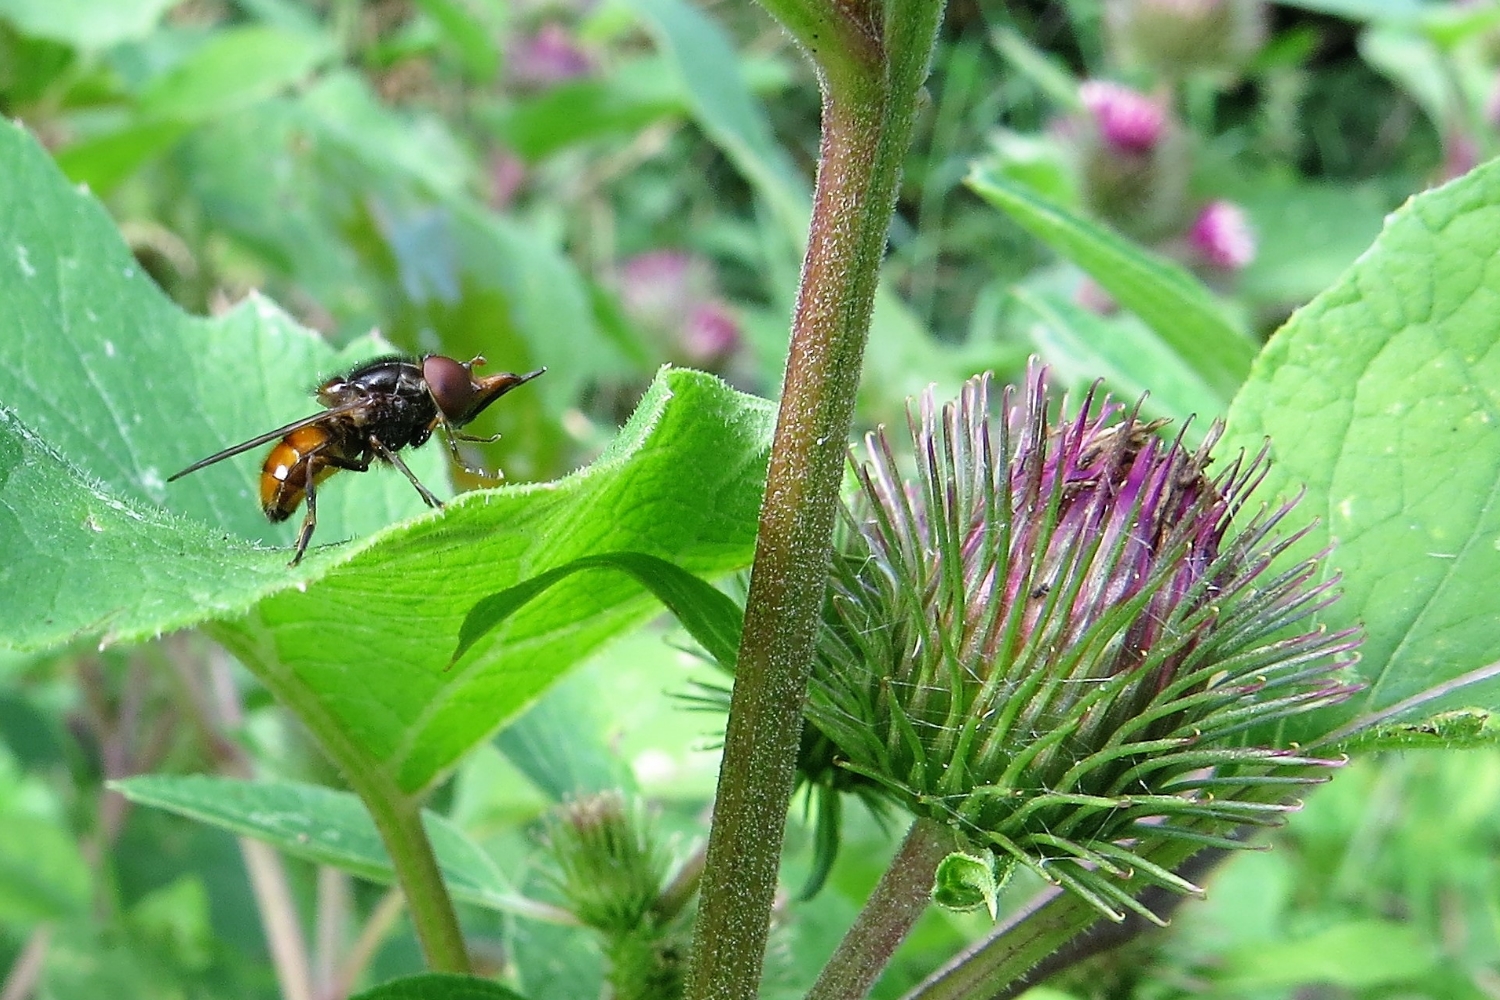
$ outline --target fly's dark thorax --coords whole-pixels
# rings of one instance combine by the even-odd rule
[[[424,443],[430,435],[432,426],[437,417],[437,406],[425,389],[419,397],[394,394],[372,399],[370,405],[359,413],[358,427],[365,437],[373,436],[392,451]]]
[[[368,440],[371,435],[392,451],[425,443],[438,416],[437,407],[425,383],[420,365],[406,359],[395,357],[374,360],[344,376],[325,383],[318,391],[319,401],[330,408],[356,401],[364,401],[364,406],[341,417],[357,431],[365,451],[369,453]]]

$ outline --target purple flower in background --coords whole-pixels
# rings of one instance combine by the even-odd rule
[[[555,22],[548,22],[533,35],[517,37],[508,55],[508,71],[513,81],[524,87],[544,88],[589,74],[593,68],[592,61],[564,26]]]
[[[739,324],[727,306],[714,294],[712,269],[708,261],[679,250],[652,250],[626,260],[619,268],[617,282],[624,311],[646,331],[656,334],[667,356],[688,364],[717,370],[738,351],[742,340]]]
[[[915,814],[948,825],[973,850],[990,852],[1005,872],[1019,865],[1074,891],[1115,919],[1128,910],[1151,916],[1124,888],[1132,876],[1184,893],[1201,890],[1148,861],[1152,849],[1172,841],[1219,843],[1241,825],[1273,823],[1298,804],[1285,798],[1291,786],[1318,781],[1331,763],[1274,743],[1277,722],[1346,699],[1353,690],[1339,675],[1360,638],[1355,631],[1329,632],[1316,619],[1337,596],[1318,556],[1298,562],[1280,559],[1305,531],[1280,532],[1296,501],[1247,513],[1248,497],[1266,473],[1264,454],[1209,474],[1216,424],[1197,448],[1157,436],[1163,422],[1142,422],[1131,409],[1090,393],[1075,413],[1050,397],[1044,369],[1033,364],[1024,389],[1004,392],[998,414],[991,412],[988,376],[969,381],[957,402],[939,408],[929,392],[909,421],[915,463],[902,461],[883,429],[867,437],[856,471],[861,491],[843,520],[810,695],[809,719],[836,746],[842,767],[872,781]]]
[[[691,311],[682,330],[682,347],[690,362],[701,366],[714,367],[733,355],[741,344],[741,334],[738,322],[724,303],[715,300],[697,304]]]
[[[1095,80],[1084,83],[1079,92],[1081,102],[1092,118],[1101,136],[1107,144],[1120,151],[1141,155],[1150,152],[1162,138],[1167,122],[1166,110],[1150,97],[1122,85],[1108,81]]]
[[[490,183],[490,192],[488,203],[492,208],[502,209],[511,204],[526,180],[527,171],[525,162],[511,151],[503,149],[493,150],[488,159],[488,175]]]
[[[691,302],[700,295],[707,281],[706,264],[680,250],[659,249],[641,253],[624,261],[619,267],[618,280],[622,304],[629,313],[637,319],[659,323],[684,316]]]
[[[1188,233],[1188,242],[1193,251],[1204,263],[1222,271],[1239,271],[1255,260],[1257,249],[1255,236],[1245,212],[1237,204],[1224,200],[1216,200],[1205,207],[1197,216]]]

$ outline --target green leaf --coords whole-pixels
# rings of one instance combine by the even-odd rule
[[[1224,404],[1181,359],[1132,317],[1101,317],[1057,295],[1016,290],[1013,296],[1036,315],[1040,322],[1031,327],[1030,336],[1041,355],[1057,368],[1086,384],[1103,377],[1116,397],[1129,405],[1146,395],[1141,412],[1148,417],[1168,417],[1180,428],[1188,417],[1198,417],[1188,429],[1191,439],[1200,440],[1210,421],[1223,415]]]
[[[605,135],[634,132],[655,121],[672,114],[686,114],[690,109],[682,86],[660,57],[631,59],[613,68],[607,78],[567,81],[528,98],[521,99],[499,111],[493,125],[501,139],[521,157],[535,161],[576,144]]]
[[[683,626],[726,671],[733,673],[744,616],[741,610],[729,597],[695,576],[662,559],[638,552],[618,552],[583,557],[480,600],[473,606],[463,624],[452,659],[455,663],[480,639],[492,632],[530,601],[570,575],[588,569],[612,569],[631,575],[653,593],[678,619]]]
[[[239,835],[264,841],[293,856],[340,869],[379,883],[391,885],[396,877],[371,817],[354,794],[306,784],[274,781],[249,781],[201,776],[146,775],[108,783],[131,801],[160,808]],[[454,899],[483,907],[534,917],[557,919],[557,914],[515,894],[493,861],[458,828],[439,815],[424,811],[423,821],[448,888]]]
[[[5,832],[0,838],[0,926],[29,927],[36,923],[82,916],[87,912],[91,876],[73,835],[59,822],[6,809],[0,811],[0,828]]]
[[[1017,223],[1087,272],[1123,306],[1134,312],[1221,400],[1228,402],[1245,378],[1256,349],[1228,318],[1210,291],[1181,267],[1155,255],[1099,225],[1040,199],[1035,193],[991,171],[977,170],[969,176],[967,184],[984,199],[1009,214]]]
[[[438,26],[457,50],[467,75],[480,82],[493,79],[499,67],[500,54],[490,35],[488,26],[475,16],[462,0],[418,0],[418,5]]]
[[[595,665],[590,664],[555,683],[539,700],[497,734],[493,743],[527,779],[553,802],[614,789],[635,791],[635,780],[630,766],[607,742],[605,727],[608,723],[601,709]]]
[[[1436,962],[1441,951],[1419,929],[1405,924],[1373,920],[1360,920],[1339,924],[1289,942],[1257,942],[1253,946],[1222,957],[1223,971],[1215,977],[1222,989],[1237,991],[1260,990],[1320,983],[1355,989],[1408,982],[1415,985]]]
[[[146,36],[155,26],[164,12],[179,0],[0,0],[0,19],[8,20],[25,35],[54,40],[82,50],[101,50],[121,42]]]
[[[1496,350],[1495,320],[1500,293],[1494,262],[1500,258],[1500,165],[1488,164],[1441,188],[1419,195],[1393,215],[1376,243],[1339,282],[1304,308],[1270,341],[1230,411],[1228,446],[1255,450],[1269,436],[1275,462],[1260,495],[1267,499],[1307,489],[1295,519],[1319,519],[1302,553],[1336,542],[1331,564],[1342,572],[1344,597],[1328,613],[1334,627],[1363,622],[1367,635],[1355,673],[1368,687],[1338,712],[1349,716],[1388,708],[1493,662],[1500,645],[1500,614],[1494,584],[1500,572],[1500,351]],[[1420,705],[1420,717],[1459,708],[1500,706],[1500,683],[1492,679]]]
[[[991,31],[989,38],[991,45],[1006,61],[1014,72],[1031,83],[1058,107],[1075,110],[1081,107],[1079,96],[1079,81],[1064,62],[1035,45],[1021,33],[1009,27],[1000,27]]]
[[[706,14],[684,0],[626,0],[643,20],[670,67],[677,75],[693,109],[695,121],[772,206],[790,238],[804,240],[810,211],[808,186],[781,145],[776,142],[766,113],[750,90],[741,68],[741,60],[727,34]]]
[[[350,1000],[526,1000],[522,996],[494,982],[474,977],[450,974],[429,973],[392,981],[354,996]]]
[[[1500,744],[1500,726],[1493,725],[1494,715],[1481,709],[1461,709],[1442,713],[1416,722],[1381,725],[1363,732],[1338,748],[1352,754],[1396,750],[1433,749],[1466,749],[1488,747]]]
[[[334,53],[328,41],[318,36],[265,26],[250,26],[217,30],[205,44],[163,76],[152,82],[140,97],[140,111],[145,118],[196,121],[225,114],[272,95],[306,77],[316,67]]]
[[[286,550],[265,550],[256,541],[289,539],[290,527],[266,525],[254,499],[259,457],[246,454],[166,486],[165,475],[218,448],[314,410],[301,388],[376,347],[367,341],[340,360],[321,341],[257,298],[217,321],[184,316],[141,274],[100,207],[69,185],[20,129],[0,126],[0,221],[8,237],[0,259],[0,325],[11,332],[10,363],[0,369],[0,544],[0,644],[42,649],[77,639],[133,640],[202,622],[302,718],[346,769],[409,794],[420,793],[573,664],[653,612],[639,583],[615,574],[565,580],[475,645],[453,670],[444,672],[467,612],[480,599],[585,556],[614,551],[640,551],[709,577],[743,568],[751,558],[772,417],[771,407],[700,373],[663,370],[618,438],[592,466],[557,482],[465,494],[440,511],[428,511],[398,472],[347,473],[323,487],[317,546],[297,570],[286,569]],[[412,453],[416,474],[440,484],[443,455],[432,447]],[[419,511],[423,516],[350,544],[332,544]]]
[[[73,180],[86,185],[99,194],[107,194],[149,159],[167,150],[191,129],[190,123],[176,120],[146,121],[137,120],[121,129],[84,139],[60,150],[57,155],[58,166]]]
[[[1250,215],[1259,245],[1256,257],[1238,277],[1238,291],[1244,298],[1283,307],[1302,304],[1333,284],[1379,234],[1384,218],[1391,207],[1384,194],[1372,185],[1359,186],[1305,183],[1290,184],[1259,177],[1255,183],[1236,188],[1232,196]]]

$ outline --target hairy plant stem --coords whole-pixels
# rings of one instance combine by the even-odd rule
[[[421,821],[420,801],[401,794],[368,795],[360,792],[386,847],[406,899],[406,904],[429,968],[436,972],[470,973],[470,962],[454,908]]]
[[[938,864],[953,848],[953,837],[940,824],[919,817],[912,825],[900,849],[808,995],[807,1000],[858,1000],[868,994],[893,954],[928,905]]]
[[[917,92],[925,75],[942,4],[934,0],[770,0],[767,4],[816,60],[823,89],[823,130],[808,249],[805,257],[762,511],[689,973],[688,996],[694,1000],[752,1000],[757,996],[788,804],[791,796],[810,662],[825,583],[841,475],[866,338],[901,165],[910,137]]]
[[[299,717],[366,806],[388,852],[426,962],[431,971],[469,974],[471,967],[461,928],[421,820],[420,798],[400,787],[392,775],[366,749],[351,739],[329,714],[327,708],[299,676],[282,661],[273,644],[264,641],[253,627],[231,630],[207,626],[206,631],[251,670],[268,690]]]

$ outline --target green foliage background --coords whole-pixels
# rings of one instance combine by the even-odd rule
[[[370,997],[597,996],[598,949],[559,916],[534,821],[566,796],[619,785],[649,795],[684,852],[702,832],[721,721],[671,697],[715,672],[653,618],[676,579],[640,554],[716,582],[748,566],[816,150],[816,96],[807,67],[756,7],[639,0],[582,8],[439,1],[385,4],[0,1],[0,215],[0,775],[0,970],[41,954],[35,996],[275,997],[264,921],[300,921],[323,967],[370,946],[344,986]],[[905,395],[991,367],[1009,379],[1038,351],[1063,381],[1150,396],[1151,415],[1228,419],[1231,447],[1274,449],[1265,498],[1303,491],[1310,550],[1333,544],[1345,594],[1329,624],[1364,623],[1363,692],[1334,722],[1381,710],[1494,665],[1500,647],[1497,358],[1500,167],[1457,163],[1455,129],[1477,161],[1498,146],[1482,102],[1494,77],[1495,5],[1287,4],[1241,82],[1189,81],[1181,107],[1194,147],[1193,198],[1233,198],[1256,224],[1260,255],[1238,276],[1204,274],[1172,246],[1141,247],[1088,212],[1047,122],[1072,111],[1076,78],[1116,73],[1097,2],[950,9],[903,190],[862,383],[860,425],[899,420]],[[1315,983],[1345,996],[1481,996],[1493,988],[1500,762],[1479,713],[1472,749],[1360,758],[1275,838],[1279,850],[1226,864],[1207,905],[1183,910],[1173,929],[1049,988],[1068,996],[1223,996],[1291,996]],[[297,570],[284,565],[292,530],[259,517],[252,454],[167,485],[166,475],[204,454],[309,412],[308,385],[392,346],[550,372],[496,406],[477,429],[505,437],[479,457],[512,479],[429,512],[395,472],[338,476],[323,493],[316,546]],[[427,825],[471,942],[498,955],[498,985],[424,977],[410,926],[383,900],[391,865],[349,788],[404,801],[432,792]],[[773,949],[766,996],[800,995],[880,872],[893,833],[854,806],[827,892],[789,907]],[[682,330],[634,308],[631,260],[652,251],[681,255],[695,275],[667,310],[721,309],[735,332],[727,355],[695,355]],[[979,917],[929,913],[876,992],[894,998],[987,928]],[[279,912],[256,904],[234,834],[276,846],[291,896]],[[524,53],[552,25],[577,49],[583,70],[524,76]],[[557,581],[520,609],[465,632],[474,608],[551,572]],[[1494,678],[1425,703],[1402,722],[1500,701]],[[799,885],[815,858],[809,824],[795,812],[784,877]],[[424,482],[479,486],[432,447],[411,457]],[[1124,310],[1092,311],[1076,295],[1085,273]],[[1383,216],[1445,173],[1456,179]],[[682,598],[713,621],[713,600]]]

